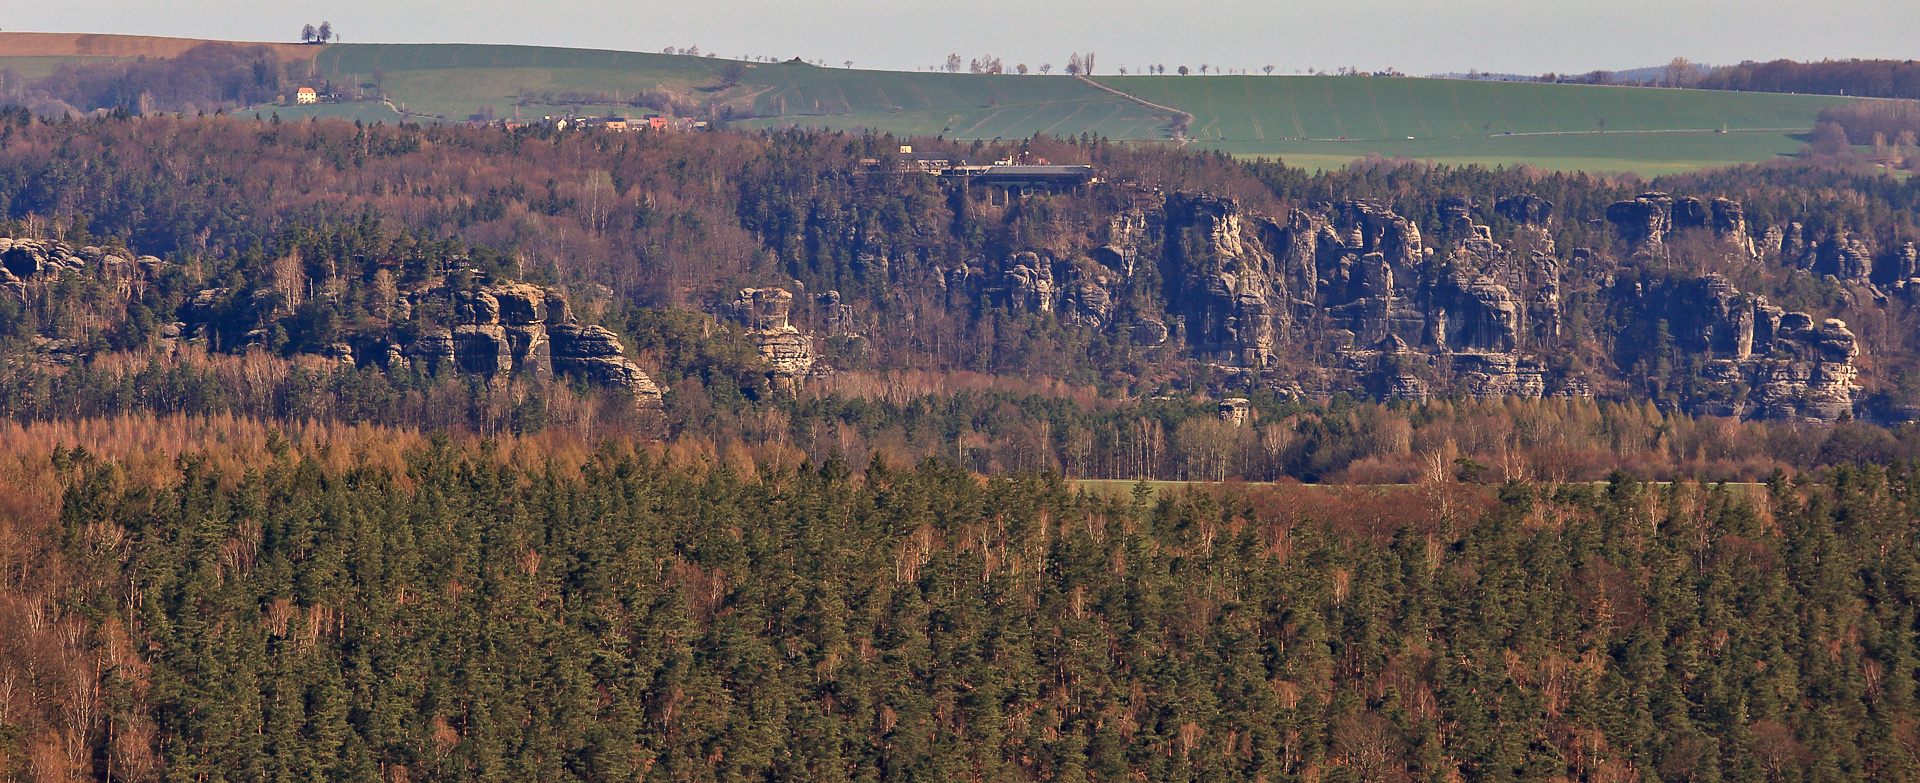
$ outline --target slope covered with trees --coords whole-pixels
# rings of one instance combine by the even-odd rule
[[[153,433],[186,451],[177,459],[62,427],[9,431],[7,548],[0,550],[0,672],[0,762],[15,775],[165,779],[918,780],[1901,780],[1915,769],[1914,474],[1897,464],[1745,489],[1689,484],[1509,484],[1495,491],[1443,482],[1395,492],[1303,488],[1102,500],[1074,493],[1051,474],[981,480],[945,466],[779,465],[748,475],[612,445],[592,452],[528,441],[476,444],[311,428],[290,438],[244,421],[209,429],[163,423]],[[93,441],[94,449],[48,449],[43,441]]]
[[[120,115],[50,121],[0,111],[0,502],[0,780],[713,780],[1820,781],[1912,779],[1920,759],[1915,649],[1920,416],[1920,184],[1869,173],[1841,153],[1657,181],[1373,160],[1333,173],[1084,138],[980,144],[800,131],[627,134]],[[930,177],[922,164],[1003,157],[1093,167],[1086,182]],[[1081,493],[1084,478],[1195,480],[1187,492]]]
[[[1317,176],[1285,165],[1077,140],[1034,139],[998,147],[915,142],[951,157],[1013,154],[1094,165],[1108,183],[1009,203],[911,170],[891,137],[804,133],[615,134],[197,118],[116,118],[48,123],[16,111],[0,129],[0,204],[13,222],[4,231],[66,259],[63,268],[21,249],[0,313],[5,413],[27,421],[144,411],[372,422],[399,427],[654,434],[858,455],[877,445],[900,457],[936,456],[979,471],[1056,468],[1073,477],[1405,480],[1429,472],[1416,455],[1447,444],[1501,475],[1596,479],[1620,464],[1650,476],[1765,477],[1775,466],[1802,468],[1905,454],[1907,437],[1868,427],[1866,439],[1834,442],[1820,425],[1723,423],[1713,417],[1808,411],[1900,422],[1920,397],[1909,274],[1914,184],[1833,167],[1789,165],[1675,178],[1657,184],[1697,199],[1738,199],[1739,228],[1662,224],[1658,255],[1612,213],[1679,221],[1632,180],[1383,161]],[[411,350],[470,320],[458,303],[488,280],[547,287],[581,324],[602,326],[667,392],[657,413],[637,413],[572,377],[440,371]],[[1844,318],[1859,354],[1816,411],[1786,363],[1767,409],[1752,408],[1757,379],[1718,380],[1743,313],[1769,313],[1750,294],[1813,324]],[[1339,303],[1368,289],[1366,221],[1388,221],[1435,253],[1396,256],[1394,295],[1433,311],[1482,307],[1447,275],[1487,274],[1525,303],[1524,329],[1460,320],[1451,349],[1429,347],[1417,314],[1373,326],[1364,304]],[[1286,279],[1356,316],[1301,318],[1274,302],[1258,313],[1220,304],[1210,288],[1289,251],[1273,240],[1286,217],[1333,222],[1311,238],[1315,280],[1290,270]],[[784,386],[736,306],[738,291],[779,286],[798,292],[790,317],[831,373]],[[1501,339],[1537,368],[1542,387],[1471,385]],[[1203,206],[1233,217],[1257,251],[1232,259],[1193,222]],[[1270,334],[1199,330],[1198,322],[1255,317],[1279,324]],[[1247,397],[1244,427],[1219,420],[1219,398]],[[1409,352],[1380,352],[1372,328],[1398,330]],[[1742,362],[1775,361],[1804,343],[1774,342]],[[1495,397],[1550,392],[1574,399],[1505,404]]]
[[[1697,86],[1707,89],[1836,95],[1881,98],[1920,99],[1920,64],[1912,60],[1830,60],[1802,62],[1780,59],[1762,63],[1749,61],[1735,66],[1717,67],[1698,81]]]

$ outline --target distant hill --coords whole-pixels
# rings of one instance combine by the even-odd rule
[[[1527,163],[1554,168],[1660,173],[1774,158],[1797,151],[1820,111],[1843,102],[1840,98],[1419,78],[1304,76],[1027,76],[860,70],[789,62],[750,62],[684,55],[488,44],[341,44],[273,44],[287,61],[311,60],[316,73],[328,80],[392,102],[267,108],[285,117],[324,115],[433,121],[464,121],[471,117],[527,119],[562,113],[689,116],[748,129],[795,125],[966,140],[1091,134],[1117,140],[1193,142],[1242,156],[1279,156],[1313,166],[1337,166],[1372,153],[1456,162]],[[0,33],[0,64],[25,77],[46,73],[65,61],[176,55],[199,40],[99,35]]]
[[[112,58],[171,57],[212,39],[73,33],[0,32],[0,57],[79,57]],[[263,45],[273,48],[286,61],[310,59],[327,47],[322,45],[270,42],[244,42],[250,45]]]

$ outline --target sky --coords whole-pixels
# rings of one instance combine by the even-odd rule
[[[1069,3],[1046,0],[978,0],[966,4],[832,0],[576,0],[570,3],[535,0],[338,0],[330,3],[304,0],[66,0],[50,3],[20,3],[0,14],[0,30],[137,34],[258,41],[297,40],[301,25],[330,20],[346,42],[504,43],[647,51],[694,46],[727,57],[798,57],[863,68],[915,70],[937,65],[951,52],[968,59],[992,54],[1007,64],[1063,66],[1071,53],[1095,51],[1097,74],[1154,64],[1256,70],[1271,64],[1277,71],[1393,68],[1412,75],[1469,71],[1532,74],[1657,66],[1681,55],[1697,63],[1730,64],[1748,59],[1920,58],[1920,3],[1913,0],[1482,0],[1374,0],[1370,2],[1221,0],[1111,0]]]

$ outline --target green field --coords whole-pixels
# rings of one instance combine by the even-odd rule
[[[1484,137],[1503,134],[1677,130],[1796,130],[1809,128],[1819,109],[1848,102],[1839,97],[1530,83],[1371,77],[1285,76],[1160,77],[1162,76],[1101,77],[1099,82],[1144,99],[1194,114],[1188,135],[1200,140],[1263,141],[1294,139],[1364,139],[1389,140]]]
[[[1117,140],[1172,140],[1178,111],[1193,115],[1184,135],[1194,146],[1246,157],[1276,157],[1311,168],[1334,168],[1371,153],[1448,163],[1525,164],[1552,169],[1631,172],[1650,175],[1769,160],[1797,152],[1821,109],[1848,101],[1838,97],[1431,79],[1307,76],[1101,76],[1096,80],[1119,95],[1074,77],[990,75],[855,70],[796,63],[740,63],[734,84],[723,77],[734,61],[707,57],[526,46],[445,44],[338,44],[316,50],[315,66],[338,84],[381,84],[394,103],[414,115],[461,120],[490,106],[498,117],[536,117],[570,110],[645,116],[653,111],[620,103],[643,91],[666,93],[679,105],[729,108],[739,128],[802,126],[848,130],[868,129],[962,140],[1091,134]],[[347,116],[373,121],[400,117],[382,104],[311,108],[259,107],[284,117]],[[0,64],[28,77],[42,75],[72,57],[0,57]],[[557,105],[564,93],[607,95],[583,105]]]
[[[240,112],[235,112],[236,116],[249,117],[256,114],[265,119],[277,114],[283,121],[300,120],[317,117],[357,120],[367,123],[382,122],[393,124],[401,120],[401,115],[384,104],[376,103],[349,103],[345,104],[330,104],[258,107]]]
[[[722,74],[730,61],[703,57],[510,46],[348,44],[331,46],[317,58],[318,67],[332,79],[357,84],[372,83],[376,70],[384,72],[383,88],[408,111],[461,119],[487,105],[506,115],[530,93],[593,92],[628,98],[643,90],[662,90],[698,104],[717,99],[734,106],[748,128],[790,125],[844,129],[878,128],[897,133],[967,139],[1091,132],[1113,138],[1149,138],[1164,135],[1168,117],[1068,77],[987,76],[854,70],[795,63],[743,63],[739,86],[721,88]],[[564,107],[535,101],[520,108],[524,117],[550,114]]]
[[[1799,150],[1820,109],[1847,102],[1838,97],[1503,82],[1365,77],[1281,76],[1228,76],[1220,77],[1102,77],[1100,82],[1152,102],[1189,112],[1194,118],[1187,133],[1200,146],[1242,156],[1270,156],[1312,168],[1335,168],[1370,153],[1458,164],[1526,164],[1553,169],[1630,172],[1653,175],[1767,160]]]
[[[61,65],[111,61],[117,58],[70,56],[25,56],[21,57],[0,57],[0,69],[12,70],[14,77],[25,81],[37,80],[49,75]]]
[[[1795,154],[1805,142],[1798,133],[1747,131],[1732,132],[1668,131],[1551,134],[1404,140],[1332,141],[1196,141],[1192,147],[1218,150],[1241,157],[1278,157],[1293,165],[1314,169],[1336,169],[1371,151],[1386,157],[1400,156],[1448,164],[1514,165],[1525,164],[1547,169],[1634,173],[1646,176],[1684,172],[1702,168],[1757,162]]]

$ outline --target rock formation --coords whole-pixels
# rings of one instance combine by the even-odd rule
[[[614,333],[601,326],[579,326],[561,292],[512,282],[456,290],[442,285],[417,294],[414,300],[443,296],[451,299],[456,322],[450,329],[430,331],[396,351],[381,351],[383,357],[404,356],[429,365],[444,364],[464,372],[495,377],[515,375],[545,382],[557,373],[580,376],[596,385],[616,389],[632,397],[638,407],[651,408],[660,406],[663,392],[642,369],[624,356],[624,350]]]
[[[807,377],[815,371],[816,357],[811,336],[802,332],[790,322],[794,296],[782,287],[741,289],[729,306],[731,316],[746,326],[760,354],[769,366],[769,377],[776,387],[791,392]],[[832,301],[838,306],[837,292]]]
[[[1465,196],[1445,198],[1435,206],[1451,244],[1440,249],[1427,246],[1418,225],[1379,201],[1352,201],[1297,208],[1278,218],[1252,212],[1230,199],[1199,193],[1171,193],[1156,211],[1135,204],[1109,220],[1084,259],[1071,260],[1038,250],[1013,253],[1001,262],[977,258],[940,277],[951,306],[966,306],[985,295],[1002,306],[1092,328],[1107,328],[1116,312],[1129,311],[1128,338],[1142,347],[1175,343],[1218,370],[1224,387],[1355,389],[1381,396],[1592,396],[1597,388],[1637,388],[1632,357],[1645,340],[1622,334],[1622,364],[1555,372],[1548,367],[1591,336],[1564,332],[1568,279],[1592,274],[1610,249],[1575,248],[1563,256],[1553,241],[1554,204],[1529,193],[1497,199],[1489,212],[1511,222],[1510,235],[1498,241],[1477,219],[1479,204]],[[1806,313],[1786,313],[1710,274],[1682,285],[1611,275],[1577,278],[1585,296],[1623,308],[1618,323],[1667,321],[1686,354],[1700,356],[1723,381],[1716,410],[1733,415],[1832,418],[1855,405],[1854,341],[1842,323],[1816,327]],[[1663,263],[1676,236],[1702,236],[1729,259],[1753,258],[1774,240],[1755,241],[1740,203],[1650,192],[1608,207],[1607,218],[1630,256]],[[1781,246],[1803,248],[1845,280],[1864,280],[1874,274],[1874,250],[1847,237],[1807,238],[1797,225],[1781,233]],[[1130,276],[1155,269],[1161,285],[1157,307],[1124,300]],[[1904,247],[1879,266],[1916,277],[1911,290],[1920,299],[1920,262]]]
[[[35,283],[51,283],[66,275],[96,275],[102,280],[116,286],[125,295],[134,282],[151,278],[167,264],[154,256],[134,256],[124,249],[87,246],[76,248],[62,241],[0,237],[0,291],[20,303],[25,303],[29,286]]]
[[[1220,397],[1251,389],[1325,395],[1347,390],[1382,397],[1606,396],[1633,400],[1648,392],[1701,413],[1827,419],[1855,410],[1863,397],[1855,382],[1881,390],[1888,378],[1860,375],[1858,342],[1841,318],[1875,325],[1900,322],[1856,309],[1920,306],[1920,250],[1859,226],[1751,225],[1743,205],[1728,199],[1649,192],[1608,205],[1600,225],[1617,241],[1562,249],[1554,237],[1583,236],[1550,200],[1528,193],[1447,196],[1408,214],[1383,199],[1296,204],[1272,216],[1216,194],[1131,189],[1115,194],[1116,212],[1091,222],[1092,236],[1062,237],[926,267],[898,250],[863,250],[852,262],[869,278],[883,270],[963,323],[984,304],[1131,347],[1161,370],[1176,356],[1202,365]],[[409,327],[306,349],[337,361],[390,366],[423,363],[481,375],[543,379],[566,373],[627,390],[642,405],[658,405],[660,392],[605,328],[578,324],[557,292],[517,283],[454,283],[451,279],[400,294],[380,316]],[[858,311],[836,291],[812,292],[793,287],[747,288],[724,301],[717,314],[746,326],[775,386],[791,390],[822,369],[814,336],[858,343],[896,335],[873,320],[916,310],[876,308]],[[285,291],[212,287],[187,297],[163,340],[201,340],[225,352],[275,340],[274,319],[288,315]],[[163,264],[119,251],[27,240],[0,240],[0,286],[25,303],[33,286],[81,269],[135,286]],[[1747,270],[1766,263],[1770,290],[1743,292],[1725,277],[1688,270]],[[44,343],[45,357],[80,356],[70,343]],[[1760,293],[1773,293],[1802,311],[1775,306]]]
[[[493,378],[518,377],[545,382],[560,374],[585,378],[589,383],[621,391],[640,408],[659,408],[663,392],[639,365],[627,358],[615,334],[601,326],[579,326],[560,291],[513,282],[459,286],[443,278],[403,296],[392,309],[395,323],[408,322],[424,305],[435,302],[452,316],[450,324],[420,325],[413,339],[401,342],[392,334],[358,334],[353,341],[327,346],[322,354],[339,362],[401,368],[441,369]],[[269,299],[256,296],[237,298],[229,288],[215,288],[198,291],[182,306],[184,336],[210,341],[228,318],[252,323],[277,315]],[[265,341],[267,329],[247,330],[243,346]]]
[[[1667,194],[1659,192],[1647,192],[1632,200],[1617,202],[1606,208],[1606,219],[1615,226],[1616,231],[1634,255],[1655,258],[1665,256],[1665,237],[1673,226],[1672,200]]]
[[[1522,225],[1547,225],[1551,220],[1554,206],[1552,202],[1531,194],[1520,194],[1499,199],[1495,206],[1495,211],[1514,223]]]
[[[1253,411],[1252,402],[1247,398],[1235,397],[1222,400],[1218,407],[1218,414],[1220,419],[1229,423],[1236,427],[1244,427],[1252,420]]]

